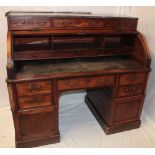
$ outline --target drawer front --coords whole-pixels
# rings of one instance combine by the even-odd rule
[[[115,49],[111,48],[107,49],[109,48],[103,50],[103,55],[108,55],[106,56],[113,55],[127,55],[131,54],[132,48],[127,48],[117,49],[113,48]]]
[[[32,17],[21,17],[15,18],[11,17],[13,18],[9,18],[9,24],[8,22],[9,26],[9,30],[22,30],[33,29],[34,27],[34,25]]]
[[[102,54],[102,50],[74,50],[70,51],[53,51],[52,53],[52,57],[58,58],[61,57],[66,58],[64,57],[68,58],[81,57],[85,57],[98,56]]]
[[[145,83],[146,79],[146,73],[134,73],[132,74],[124,74],[120,76],[120,85],[137,84],[141,84]]]
[[[8,26],[9,30],[24,30],[37,29],[41,29],[45,28],[46,29],[53,28],[51,29],[58,28],[65,28],[63,29],[70,28],[94,28],[111,29],[115,29],[122,30],[126,29],[131,30],[136,30],[137,26],[137,19],[132,19],[126,18],[128,19],[122,18],[123,19],[107,18],[94,19],[88,18],[68,18],[62,17],[64,18],[59,17],[57,18],[38,16],[31,17],[31,16],[16,16],[12,17],[8,17]]]
[[[44,94],[51,93],[51,82],[49,81],[43,81],[39,82],[25,82],[16,84],[16,88],[18,97],[22,97],[30,95],[40,94]]]
[[[51,23],[49,18],[45,17],[41,17],[37,18],[34,18],[33,23],[34,21],[34,28],[50,28],[51,27]]]
[[[103,21],[101,20],[97,20],[89,19],[91,20],[83,19],[84,20],[80,19],[81,20],[77,19],[57,19],[53,20],[53,27],[62,28],[64,27],[69,28],[67,27],[72,28],[77,28],[92,27],[102,27],[103,25]]]
[[[119,87],[118,92],[118,97],[126,97],[138,95],[142,95],[144,91],[144,86],[142,85],[131,85],[129,86],[125,86]]]
[[[43,52],[37,51],[34,51],[30,52],[14,52],[13,56],[14,54],[14,60],[29,60],[44,59],[51,58],[52,56],[52,52]]]
[[[83,50],[67,51],[60,51],[56,50],[51,52],[32,52],[34,51],[30,52],[14,52],[14,60],[29,60],[42,59],[57,58],[68,58],[81,57],[85,57],[98,56],[102,54],[102,50]]]
[[[79,78],[71,79],[59,80],[58,83],[58,89],[62,91],[63,90],[70,90],[84,88],[98,87],[110,85],[114,85],[114,78],[115,80],[114,76],[110,75],[108,76],[100,76],[89,78]]]
[[[118,101],[114,101],[114,106],[115,108],[113,112],[114,112],[113,119],[113,123],[115,124],[119,124],[125,122],[129,122],[137,120],[141,117],[140,116],[142,109],[144,98],[143,96],[139,97],[134,97],[126,99],[119,99]]]
[[[17,137],[19,140],[23,140],[35,138],[40,138],[54,135],[55,134],[58,132],[58,121],[57,123],[58,117],[58,108],[56,107],[52,107],[54,108],[41,108],[37,110],[29,110],[21,111],[16,114],[15,112],[14,117],[15,118],[16,118],[18,124],[17,125],[19,126],[19,130],[16,129],[16,133]]]
[[[21,17],[15,18],[11,17],[13,18],[9,18],[9,30],[26,30],[31,29],[46,28],[50,28],[51,26],[51,22],[49,18],[45,17],[38,17],[40,18],[34,17]]]
[[[43,107],[52,106],[51,95],[52,94],[45,94],[43,95],[37,95],[25,98],[20,98],[18,101],[18,103],[19,109],[23,109],[36,108]]]

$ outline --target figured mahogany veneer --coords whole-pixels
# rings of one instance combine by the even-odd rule
[[[52,105],[51,94],[40,94],[38,95],[25,97],[23,98],[18,98],[18,105],[19,109],[22,109],[20,110],[24,109],[39,108],[41,107],[54,106]]]
[[[141,33],[137,31],[137,25],[138,19],[129,17],[107,17],[99,15],[85,14],[70,14],[38,12],[7,12],[8,25],[7,46],[7,81],[10,103],[13,116],[15,131],[16,147],[31,147],[53,143],[60,142],[58,107],[59,109],[59,96],[62,92],[66,91],[84,89],[88,90],[85,99],[86,103],[107,135],[110,134],[137,128],[140,126],[140,118],[145,96],[151,60],[148,47],[144,37]]]
[[[144,86],[142,85],[130,85],[128,86],[123,86],[119,87],[118,92],[118,97],[126,97],[130,96],[143,95],[144,90]]]
[[[138,73],[137,74],[135,73],[133,74],[127,74],[121,75],[120,80],[120,85],[136,84],[143,84],[145,81],[146,77],[146,73],[140,73],[142,74]]]
[[[30,95],[40,94],[47,93],[51,93],[51,82],[49,81],[44,81],[42,82],[34,82],[18,83],[16,86],[17,92],[17,96],[20,97]]]
[[[98,87],[109,86],[114,85],[114,81],[115,77],[113,75],[111,76],[98,76],[87,78],[76,78],[72,79],[68,78],[70,79],[60,80],[58,82],[58,87],[59,91],[69,90],[80,89],[91,88]]]

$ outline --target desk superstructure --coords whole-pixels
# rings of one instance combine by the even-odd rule
[[[144,101],[151,61],[147,44],[143,35],[137,31],[138,18],[122,17],[107,17],[99,15],[85,14],[67,14],[39,12],[7,12],[8,25],[7,44],[7,82],[11,108],[13,116],[15,131],[16,147],[30,147],[53,143],[60,141],[59,124],[59,96],[62,92],[67,91],[83,89],[87,89],[87,93],[85,100],[88,106],[102,127],[106,134],[111,134],[140,127],[140,117]]]

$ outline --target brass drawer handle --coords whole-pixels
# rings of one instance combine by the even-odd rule
[[[33,84],[29,86],[28,89],[30,92],[35,91],[39,91],[41,88],[41,86],[39,85]]]
[[[90,26],[94,26],[98,23],[94,21],[92,22],[90,22],[89,24]]]
[[[17,21],[15,19],[14,24],[17,24]]]
[[[116,53],[119,54],[120,52],[120,50],[116,50]]]
[[[47,22],[45,21],[40,22],[42,21],[36,23],[40,26],[43,26],[47,24]]]
[[[64,21],[59,21],[60,24],[64,24]]]
[[[44,102],[43,101],[43,99],[41,98],[33,98],[29,100],[29,104],[32,104],[37,102],[38,103]]]
[[[65,21],[64,24],[71,24],[71,21]]]
[[[64,84],[71,86],[69,87],[73,87],[77,85],[79,83],[73,83],[69,81],[65,81],[67,82]]]
[[[76,54],[81,54],[81,52],[79,51],[75,51]]]
[[[33,53],[32,56],[33,57],[35,58],[39,56],[38,55],[37,53]]]
[[[137,76],[136,75],[132,75],[128,77],[128,80],[133,81],[137,79]]]
[[[103,77],[105,78],[100,78],[96,80],[98,82],[96,83],[101,83],[109,81],[109,78],[107,77]]]
[[[26,23],[24,19],[22,22],[22,24],[25,24]]]
[[[129,88],[125,88],[125,92],[128,93],[134,93],[136,91],[136,87],[131,87]]]

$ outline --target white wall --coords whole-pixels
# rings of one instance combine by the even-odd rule
[[[152,72],[151,70],[148,86],[147,91],[147,95],[145,100],[144,109],[144,110],[150,118],[154,121],[155,121],[155,7],[132,7],[131,10],[130,14],[131,16],[135,16],[139,17],[139,19],[138,30],[142,32],[145,36],[148,43],[152,60],[151,64]]]
[[[89,11],[94,13],[98,13],[116,15],[123,15],[139,17],[139,21],[138,28],[145,36],[148,42],[150,48],[152,60],[152,71],[150,76],[149,83],[147,90],[147,96],[145,101],[144,110],[148,115],[151,119],[155,121],[155,103],[154,105],[155,99],[155,81],[154,83],[155,75],[155,70],[154,72],[155,64],[155,17],[154,19],[155,13],[155,7],[103,7],[105,6],[97,7],[83,7],[79,6],[81,7],[0,7],[0,91],[0,106],[4,106],[9,105],[8,97],[7,93],[7,89],[5,81],[6,75],[6,41],[7,25],[5,16],[5,12],[12,10],[19,10],[23,11],[27,10],[40,11]],[[71,95],[65,96],[65,98],[76,97],[76,96],[77,95],[73,94]],[[80,94],[82,98],[83,98],[83,94]]]

